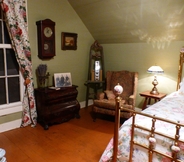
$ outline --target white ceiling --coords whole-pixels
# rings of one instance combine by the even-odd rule
[[[173,40],[184,41],[184,0],[68,0],[71,5],[79,16],[90,32],[96,41],[97,40],[102,44],[109,43],[129,43],[144,42],[163,45],[168,44]]]

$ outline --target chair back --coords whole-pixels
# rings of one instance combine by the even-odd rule
[[[121,95],[122,99],[127,100],[128,100],[129,96],[134,94],[134,92],[136,89],[135,84],[136,86],[136,77],[137,73],[135,72],[130,72],[125,70],[123,71],[107,71],[106,74],[106,90],[111,90],[113,91],[115,86],[119,83],[123,88],[123,93]]]

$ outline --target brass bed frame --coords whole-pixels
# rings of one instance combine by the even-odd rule
[[[120,115],[120,110],[129,111],[132,113],[132,129],[130,143],[130,148],[129,159],[119,159],[120,161],[125,162],[132,162],[133,152],[133,147],[136,145],[141,147],[147,150],[148,154],[148,158],[149,162],[152,162],[153,157],[153,153],[156,153],[171,159],[172,162],[182,162],[182,161],[177,159],[177,154],[179,153],[178,149],[179,151],[178,143],[180,142],[184,143],[184,141],[180,140],[180,130],[183,126],[184,128],[184,124],[180,124],[180,121],[176,122],[162,118],[151,115],[141,112],[139,112],[125,108],[121,107],[120,105],[121,97],[118,95],[116,98],[116,104],[115,121],[113,143],[113,155],[112,160],[113,162],[117,162],[118,144],[119,131]],[[155,135],[158,135],[169,138],[173,140],[173,145],[175,149],[172,150],[172,156],[170,156],[161,152],[160,152],[153,148],[155,144],[154,144],[150,141],[153,140]],[[175,136],[170,136],[156,131],[155,128],[155,122],[160,120],[168,123],[175,125],[176,129]],[[149,134],[148,143],[149,141],[149,146],[147,146],[147,147],[141,144],[136,142],[134,139],[134,134],[135,128],[139,128],[140,129],[148,132]],[[151,118],[152,122],[152,125],[150,129],[145,128],[140,126],[135,123],[135,118],[137,114],[147,117]],[[180,51],[179,67],[178,72],[177,91],[179,88],[179,83],[181,82],[182,74],[182,70],[184,61],[184,48],[182,48],[183,50]]]
[[[183,47],[180,52],[179,66],[178,71],[178,78],[176,91],[177,90],[179,89],[179,85],[181,81],[182,77],[182,73],[184,61],[184,47]]]

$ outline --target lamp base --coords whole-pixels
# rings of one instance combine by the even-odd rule
[[[152,83],[153,85],[154,86],[150,92],[150,94],[156,95],[160,94],[159,93],[156,87],[158,84],[157,78],[155,74],[154,79]]]
[[[152,87],[154,88],[150,91],[150,94],[158,95],[159,93],[156,87]]]

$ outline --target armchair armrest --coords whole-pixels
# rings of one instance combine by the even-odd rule
[[[134,108],[135,104],[135,97],[136,96],[132,95],[130,97],[129,95],[128,103],[129,105],[133,105]]]

